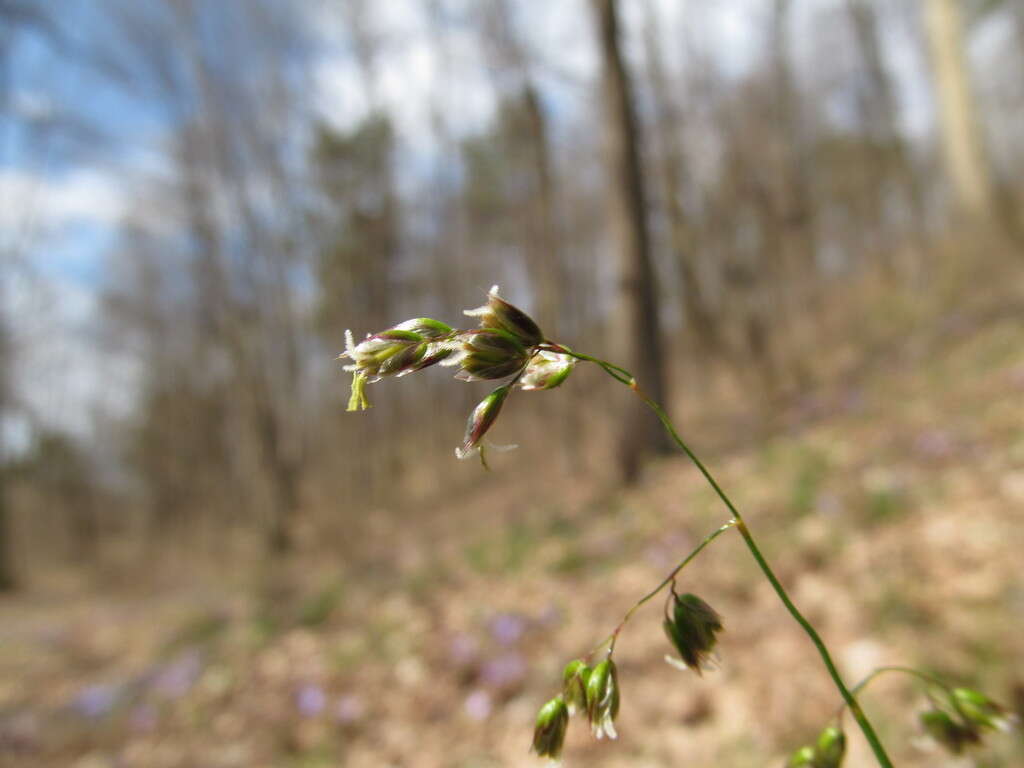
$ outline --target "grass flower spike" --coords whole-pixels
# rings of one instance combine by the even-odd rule
[[[352,393],[347,410],[364,410],[370,406],[365,393],[365,386],[387,376],[403,376],[442,361],[454,354],[457,348],[451,344],[453,330],[445,324],[429,318],[416,318],[379,333],[368,335],[360,344],[355,344],[351,331],[346,331],[346,350],[338,357],[352,360],[351,364],[344,366],[345,370],[353,373]]]
[[[455,452],[460,459],[478,454],[486,467],[481,439],[495,421],[513,385],[528,391],[555,388],[565,380],[575,365],[576,358],[563,352],[540,348],[546,343],[542,331],[529,315],[500,297],[497,286],[492,286],[486,305],[465,312],[466,316],[479,317],[479,328],[458,330],[432,318],[415,318],[383,331],[369,335],[357,345],[350,331],[346,331],[346,350],[338,357],[352,361],[343,368],[353,375],[347,411],[364,410],[370,406],[366,393],[366,386],[388,376],[400,377],[436,364],[458,368],[455,377],[466,382],[507,380],[506,384],[496,389],[477,406],[469,418],[463,443]]]
[[[818,768],[839,768],[845,756],[846,748],[846,738],[844,732],[836,726],[829,726],[823,730],[818,739],[815,747],[816,757],[814,765]]]
[[[954,707],[967,723],[980,729],[1008,732],[1016,726],[1017,718],[1001,705],[993,701],[983,694],[975,690],[960,687],[953,689],[951,699]]]
[[[799,748],[791,755],[786,764],[786,768],[840,768],[846,752],[846,738],[844,732],[838,727],[833,725],[825,728],[819,736],[815,746],[806,745]]]
[[[502,379],[521,373],[527,365],[530,356],[516,336],[501,329],[482,329],[466,332],[461,336],[463,353],[459,362],[461,369],[456,375],[457,380],[469,381]]]
[[[673,609],[671,617],[666,616],[663,623],[664,631],[680,656],[680,660],[666,655],[666,660],[672,665],[682,669],[691,669],[700,676],[703,670],[711,668],[710,658],[717,642],[716,634],[724,629],[719,614],[700,598],[690,593],[679,595],[672,591]]]
[[[967,724],[958,722],[942,709],[935,708],[922,713],[920,717],[920,723],[926,734],[952,754],[957,755],[961,754],[966,747],[980,743],[981,737],[977,729]]]
[[[814,748],[810,746],[802,746],[791,755],[786,764],[786,768],[814,768],[816,754]]]
[[[569,709],[570,714],[587,711],[587,684],[592,671],[582,660],[577,659],[567,665],[563,673],[563,695]]]
[[[547,757],[557,761],[560,757],[569,721],[569,710],[562,696],[556,696],[542,707],[537,716],[532,743],[532,751],[541,757]]]
[[[519,381],[519,387],[525,391],[534,391],[554,389],[562,384],[573,370],[576,360],[567,354],[542,351],[532,357],[524,373]]]
[[[468,419],[463,445],[456,449],[456,456],[460,459],[465,459],[479,452],[483,460],[481,440],[496,420],[511,389],[508,384],[495,389],[478,404]]]
[[[536,322],[526,313],[503,299],[498,294],[498,286],[494,284],[489,291],[487,304],[471,310],[465,310],[464,314],[471,317],[480,317],[480,328],[501,330],[510,334],[517,338],[523,347],[532,347],[540,344],[544,339],[543,334]]]
[[[599,740],[605,736],[611,739],[617,738],[614,722],[619,710],[620,700],[617,671],[614,661],[609,658],[599,663],[590,674],[586,686],[587,714],[594,734]]]

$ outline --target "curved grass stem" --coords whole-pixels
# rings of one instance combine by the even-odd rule
[[[570,355],[578,359],[595,363],[616,380],[628,386],[656,415],[671,438],[697,468],[733,516],[728,527],[736,527],[755,561],[786,609],[809,637],[816,648],[834,684],[870,746],[878,763],[881,768],[893,768],[892,763],[874,729],[853,693],[845,684],[824,642],[814,627],[795,606],[788,594],[763,555],[741,514],[707,468],[680,437],[663,408],[640,389],[634,377],[627,370],[601,359],[573,351],[551,342],[546,342],[543,346],[552,351]],[[640,605],[664,587],[664,582],[655,592],[644,598]],[[612,645],[622,625],[612,635],[610,641]]]
[[[926,684],[940,689],[948,695],[952,695],[951,687],[938,678],[915,668],[896,665],[886,665],[873,670],[849,690],[855,695],[865,688],[875,679],[885,673],[894,672],[906,674],[917,678]],[[845,700],[836,711],[836,719],[840,719],[847,707]]]
[[[587,655],[592,656],[605,645],[609,645],[608,654],[612,654],[618,636],[636,611],[674,581],[678,574],[709,544],[720,535],[736,525],[738,521],[734,519],[724,524],[704,538],[665,578],[662,582],[636,602],[627,612],[623,618],[613,631]]]

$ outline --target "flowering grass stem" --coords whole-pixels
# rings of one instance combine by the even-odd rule
[[[661,583],[635,603],[629,610],[611,634],[607,637],[589,653],[587,657],[591,657],[607,643],[609,656],[613,653],[616,640],[625,626],[639,608],[655,596],[676,579],[679,572],[687,565],[709,544],[720,535],[737,524],[737,520],[730,520],[708,535],[669,573]]]
[[[454,378],[465,381],[504,381],[477,405],[468,418],[463,443],[455,450],[459,459],[478,454],[486,469],[484,436],[496,420],[514,388],[526,391],[545,391],[561,386],[578,361],[592,362],[628,388],[654,412],[671,438],[699,470],[733,517],[705,537],[656,587],[638,600],[627,612],[611,634],[587,655],[588,659],[607,645],[606,657],[592,668],[581,659],[572,660],[562,674],[562,692],[541,709],[535,726],[533,748],[538,755],[555,758],[561,753],[570,714],[584,711],[596,738],[613,737],[620,700],[616,666],[612,658],[618,637],[637,610],[670,585],[662,628],[680,658],[666,656],[666,662],[702,674],[723,627],[720,615],[696,594],[676,592],[676,577],[704,548],[732,527],[737,529],[753,558],[790,615],[810,637],[843,700],[833,724],[825,728],[814,745],[806,745],[795,752],[787,765],[840,768],[847,742],[840,721],[848,708],[868,742],[881,768],[893,766],[855,695],[881,673],[900,670],[944,691],[948,699],[944,707],[927,691],[934,707],[919,717],[927,733],[954,754],[980,741],[983,730],[1008,730],[1016,725],[1018,719],[982,693],[968,688],[950,688],[929,674],[907,667],[889,666],[878,668],[851,689],[845,685],[824,643],[811,623],[800,613],[761,552],[743,517],[707,468],[680,437],[662,406],[641,390],[630,371],[602,359],[583,354],[547,340],[531,316],[503,299],[494,285],[485,305],[464,313],[479,319],[480,328],[460,331],[432,318],[414,318],[366,337],[358,345],[347,330],[345,351],[338,357],[352,361],[343,368],[354,375],[348,411],[368,409],[366,386],[387,377],[400,377],[437,364],[459,368]]]
[[[656,415],[671,438],[697,468],[730,512],[733,519],[709,537],[678,567],[675,574],[708,543],[729,527],[736,527],[748,549],[786,609],[813,642],[834,684],[868,742],[881,768],[892,768],[892,763],[874,729],[852,691],[845,684],[824,642],[813,626],[796,607],[761,552],[741,514],[703,463],[680,437],[663,408],[641,390],[630,372],[607,361],[570,350],[560,345],[545,341],[540,348],[574,357],[578,359],[595,363],[616,380],[628,386]],[[610,653],[619,632],[633,612],[672,580],[674,574],[627,613],[625,618],[608,639]]]
[[[948,685],[938,678],[915,668],[896,665],[887,665],[876,668],[857,683],[849,690],[855,695],[864,689],[875,679],[883,674],[891,672],[898,672],[915,677],[927,684],[938,688],[948,695],[952,695],[953,691],[952,687]],[[836,711],[836,719],[841,718],[847,707],[845,700]]]

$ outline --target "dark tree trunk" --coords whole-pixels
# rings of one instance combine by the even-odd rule
[[[681,132],[683,121],[673,101],[671,84],[665,71],[653,15],[648,21],[646,46],[649,78],[654,98],[656,134],[660,145],[659,161],[666,212],[669,220],[671,244],[680,273],[684,317],[695,350],[705,355],[719,354],[721,348],[721,340],[717,323],[703,288],[698,259],[699,237],[684,204],[682,181],[686,176],[686,162],[681,144]]]
[[[655,400],[664,402],[665,380],[656,295],[640,162],[640,138],[629,79],[620,51],[618,19],[614,0],[592,0],[603,63],[602,78],[609,194],[609,215],[614,235],[617,254],[617,305],[613,320],[613,346],[617,358],[634,373],[640,386]],[[621,414],[617,441],[622,479],[628,483],[636,480],[643,454],[663,451],[668,445],[657,422],[638,401]]]
[[[545,331],[555,339],[560,329],[559,317],[564,284],[561,260],[558,253],[558,235],[556,229],[554,184],[547,124],[536,89],[531,80],[527,80],[523,89],[523,104],[527,120],[530,147],[534,168],[535,194],[532,200],[531,210],[530,267],[538,295],[537,314],[543,321]]]
[[[13,560],[13,551],[11,531],[11,522],[6,502],[3,472],[4,468],[0,467],[0,592],[14,589],[16,585]]]

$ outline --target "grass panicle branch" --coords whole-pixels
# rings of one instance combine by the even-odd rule
[[[673,441],[698,469],[733,517],[726,526],[737,529],[758,566],[789,613],[809,637],[816,648],[834,684],[870,746],[881,768],[892,768],[892,763],[876,732],[853,693],[844,682],[824,642],[812,624],[797,608],[763,555],[743,517],[737,508],[704,464],[680,436],[663,408],[640,389],[635,378],[627,371],[604,360],[574,352],[557,345],[552,345],[562,352],[597,364],[616,380],[626,385],[654,412]]]

